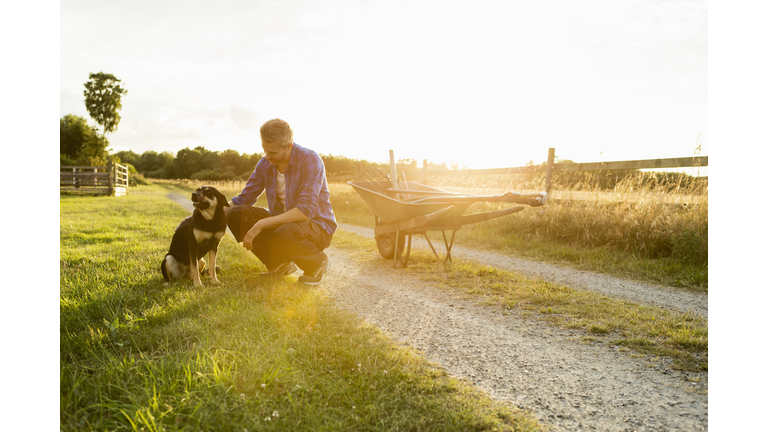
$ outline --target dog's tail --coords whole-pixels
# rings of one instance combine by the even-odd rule
[[[163,276],[166,281],[170,281],[170,278],[168,273],[166,269],[166,259],[168,255],[168,253],[164,258],[161,264],[161,272]]]

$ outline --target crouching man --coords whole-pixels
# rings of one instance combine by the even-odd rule
[[[228,225],[236,240],[257,256],[269,271],[264,276],[280,277],[296,272],[297,266],[305,272],[298,280],[304,284],[318,285],[329,269],[330,260],[323,250],[329,246],[337,226],[330,202],[324,165],[316,152],[293,143],[293,132],[288,123],[280,119],[272,119],[263,124],[260,130],[262,145],[265,155],[258,163],[242,192],[231,200],[227,218]],[[269,210],[252,206],[264,191],[266,191]]]

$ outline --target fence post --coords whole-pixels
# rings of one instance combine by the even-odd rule
[[[108,178],[109,188],[109,196],[110,196],[114,195],[115,189],[115,178],[116,176],[114,172],[115,168],[113,161],[109,161],[107,165]]]
[[[554,170],[554,166],[555,148],[549,148],[548,151],[547,165],[545,182],[546,188],[546,193],[549,194],[551,190],[552,177]]]
[[[390,159],[390,163],[391,179],[393,186],[394,189],[398,189],[398,179],[396,170],[396,166],[394,152],[391,148],[389,151]]]
[[[428,164],[427,159],[424,159],[423,162],[422,182],[425,186],[427,183],[427,170]]]

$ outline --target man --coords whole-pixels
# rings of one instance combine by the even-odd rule
[[[269,271],[263,275],[279,277],[293,273],[299,266],[304,272],[298,281],[310,285],[318,285],[331,264],[324,250],[329,246],[337,226],[330,202],[324,165],[317,153],[293,143],[293,132],[288,123],[280,119],[272,119],[262,125],[260,131],[262,145],[265,155],[258,163],[242,192],[231,200],[227,218],[228,225],[236,240],[258,257]],[[252,206],[266,189],[269,210]]]

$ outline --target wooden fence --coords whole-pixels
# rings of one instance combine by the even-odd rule
[[[247,180],[210,180],[188,179],[164,179],[146,178],[153,183],[178,184],[193,186],[191,185],[224,186],[243,187],[247,184]]]
[[[103,167],[69,166],[60,166],[60,193],[72,194],[103,195],[110,195],[119,196],[126,195],[128,191],[129,181],[128,168],[120,164],[109,162],[107,166]]]
[[[499,174],[497,175],[514,174],[545,173],[546,192],[551,192],[552,180],[555,173],[562,172],[592,171],[603,172],[625,170],[700,167],[708,166],[708,156],[701,156],[673,158],[600,162],[580,163],[555,163],[555,148],[549,148],[546,166],[531,166],[489,169],[449,170],[428,170],[428,160],[423,160],[423,168],[420,173],[416,171],[409,171],[410,176],[419,175],[424,184],[428,176],[482,175]],[[328,181],[342,181],[347,179],[352,180],[363,168],[358,166],[358,170],[339,173],[328,173]]]

